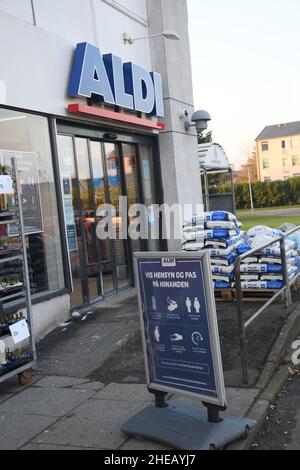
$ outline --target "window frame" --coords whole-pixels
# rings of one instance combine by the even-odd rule
[[[42,117],[47,119],[47,123],[49,136],[50,148],[52,159],[51,159],[53,171],[54,183],[56,194],[57,210],[60,233],[60,238],[62,258],[63,270],[64,286],[65,287],[50,291],[39,292],[35,294],[32,294],[32,301],[33,305],[41,303],[70,293],[71,287],[68,262],[66,256],[67,243],[66,238],[65,229],[61,215],[63,209],[59,195],[61,189],[59,179],[58,156],[57,149],[55,117],[45,113],[0,104],[0,109],[33,115]],[[21,299],[9,303],[9,309],[25,308],[25,300]]]
[[[263,158],[262,163],[263,170],[269,169],[270,167],[270,163],[269,159],[264,159]]]

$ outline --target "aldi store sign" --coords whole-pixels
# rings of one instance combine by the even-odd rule
[[[86,98],[97,97],[102,101],[110,104],[145,113],[152,116],[164,117],[164,110],[162,86],[162,82],[160,74],[153,72],[149,72],[142,67],[131,62],[123,63],[122,59],[112,54],[102,55],[99,48],[89,43],[79,43],[76,48],[69,89],[69,95],[73,97],[81,96]]]

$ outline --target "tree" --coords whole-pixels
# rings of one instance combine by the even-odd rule
[[[254,148],[252,151],[246,150],[244,151],[244,155],[246,155],[247,159],[246,163],[242,165],[240,169],[237,173],[235,179],[237,183],[250,182],[248,181],[254,182],[258,181],[258,172],[257,165],[256,152]]]
[[[204,131],[199,131],[198,134],[198,142],[199,144],[203,144],[212,143],[213,142],[212,131],[210,131],[205,134]]]

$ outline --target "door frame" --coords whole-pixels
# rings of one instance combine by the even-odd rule
[[[109,191],[107,183],[107,173],[105,153],[104,147],[106,143],[117,144],[119,151],[121,183],[121,189],[122,195],[126,195],[126,185],[124,175],[123,144],[130,144],[134,145],[136,153],[137,173],[137,187],[140,203],[144,203],[144,198],[142,180],[142,171],[140,158],[139,145],[147,145],[152,147],[153,153],[154,165],[160,170],[155,177],[156,203],[161,204],[163,200],[160,165],[158,150],[158,140],[157,136],[153,136],[139,135],[124,131],[113,133],[113,140],[111,132],[108,136],[107,130],[99,129],[80,123],[72,123],[62,120],[56,120],[56,135],[63,135],[72,137],[74,151],[76,172],[78,177],[78,170],[77,155],[75,141],[76,138],[83,138],[87,139],[88,147],[89,162],[92,176],[93,169],[91,163],[91,155],[90,142],[93,141],[99,142],[101,146],[104,172],[106,198],[108,202],[109,200],[107,193]],[[98,256],[100,280],[102,289],[102,296],[91,300],[88,289],[86,293],[83,292],[84,305],[73,307],[76,308],[84,307],[91,305],[111,296],[128,289],[134,285],[134,272],[132,256],[131,242],[128,238],[125,242],[129,274],[129,282],[128,286],[119,288],[117,280],[115,253],[113,247],[113,240],[109,241],[111,256],[113,267],[113,277],[114,289],[108,293],[104,292],[103,277],[101,266],[101,256],[97,250]],[[84,257],[85,271],[87,267],[86,263],[87,259],[86,246],[84,242]],[[141,240],[143,250],[147,251],[147,240]],[[165,249],[165,244],[162,240],[161,245],[161,249]],[[77,190],[80,188],[78,178],[76,184]],[[61,177],[59,173],[57,181],[61,182]],[[63,205],[62,198],[58,203]],[[83,241],[86,234],[82,233]],[[72,277],[71,269],[69,272],[71,279]],[[79,203],[80,201],[80,193],[78,192]],[[67,256],[69,260],[69,252],[67,251]],[[65,232],[65,224],[62,224]],[[70,285],[72,285],[72,279],[70,280]],[[89,278],[84,273],[86,279]],[[82,232],[82,223],[80,222]]]

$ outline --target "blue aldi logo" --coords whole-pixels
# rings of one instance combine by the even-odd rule
[[[81,96],[88,98],[95,96],[106,103],[141,112],[153,116],[164,117],[164,106],[163,99],[162,82],[160,74],[153,72],[149,72],[142,67],[131,62],[123,63],[122,59],[112,54],[102,55],[99,48],[86,42],[78,44],[76,48],[69,89],[69,95],[73,97]]]

